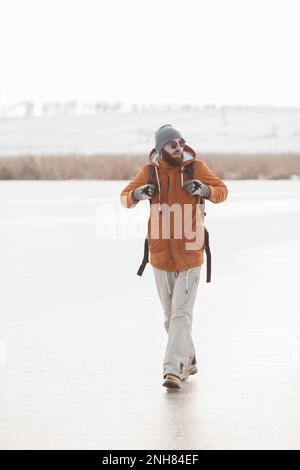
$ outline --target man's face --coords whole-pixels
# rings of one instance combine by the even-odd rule
[[[173,140],[167,143],[163,148],[161,154],[162,154],[162,158],[169,163],[174,166],[180,166],[183,160],[183,150],[185,142],[183,139],[173,139]]]

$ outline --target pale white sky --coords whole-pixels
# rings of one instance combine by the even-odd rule
[[[80,101],[98,100],[113,101],[119,100],[125,103],[230,104],[300,106],[300,68],[299,53],[300,37],[298,0],[59,0],[0,0],[0,104],[9,104],[26,99],[37,101],[76,99]]]

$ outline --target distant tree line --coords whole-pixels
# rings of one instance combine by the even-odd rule
[[[232,109],[246,110],[270,108],[276,108],[273,106],[263,106],[253,107],[246,105],[235,106],[225,105],[219,107],[212,104],[206,104],[202,106],[189,104],[139,104],[137,103],[125,104],[120,101],[110,102],[103,100],[99,100],[92,102],[81,102],[75,99],[65,101],[55,100],[38,103],[28,100],[21,101],[17,103],[0,106],[0,118],[31,118],[35,117],[66,116],[95,115],[115,112],[144,113],[162,111],[195,111],[199,110],[210,111],[210,110],[219,111],[223,122],[226,126],[226,112]]]

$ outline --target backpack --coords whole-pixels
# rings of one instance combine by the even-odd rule
[[[206,254],[206,269],[207,267],[206,276],[206,282],[211,282],[211,255],[209,243],[209,233],[204,225],[204,247]],[[147,263],[149,262],[149,248],[148,235],[147,235],[144,242],[144,253],[142,262],[138,270],[137,275],[142,276],[142,275]],[[182,168],[182,171],[187,173],[189,179],[193,179],[193,161],[190,164]],[[206,216],[206,212],[204,211],[205,205],[205,200],[201,195],[199,204],[204,218]],[[150,165],[149,169],[148,178],[148,184],[150,184],[154,171],[154,166]],[[149,201],[151,206],[150,199]]]

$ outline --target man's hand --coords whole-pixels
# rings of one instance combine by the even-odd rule
[[[137,201],[141,200],[150,199],[152,198],[156,190],[156,186],[153,184],[147,184],[142,186],[141,186],[133,191],[133,198]]]
[[[200,181],[195,179],[193,179],[186,181],[183,185],[187,190],[188,194],[192,196],[198,195],[204,197],[205,199],[209,199],[210,195],[210,188],[205,184]]]

